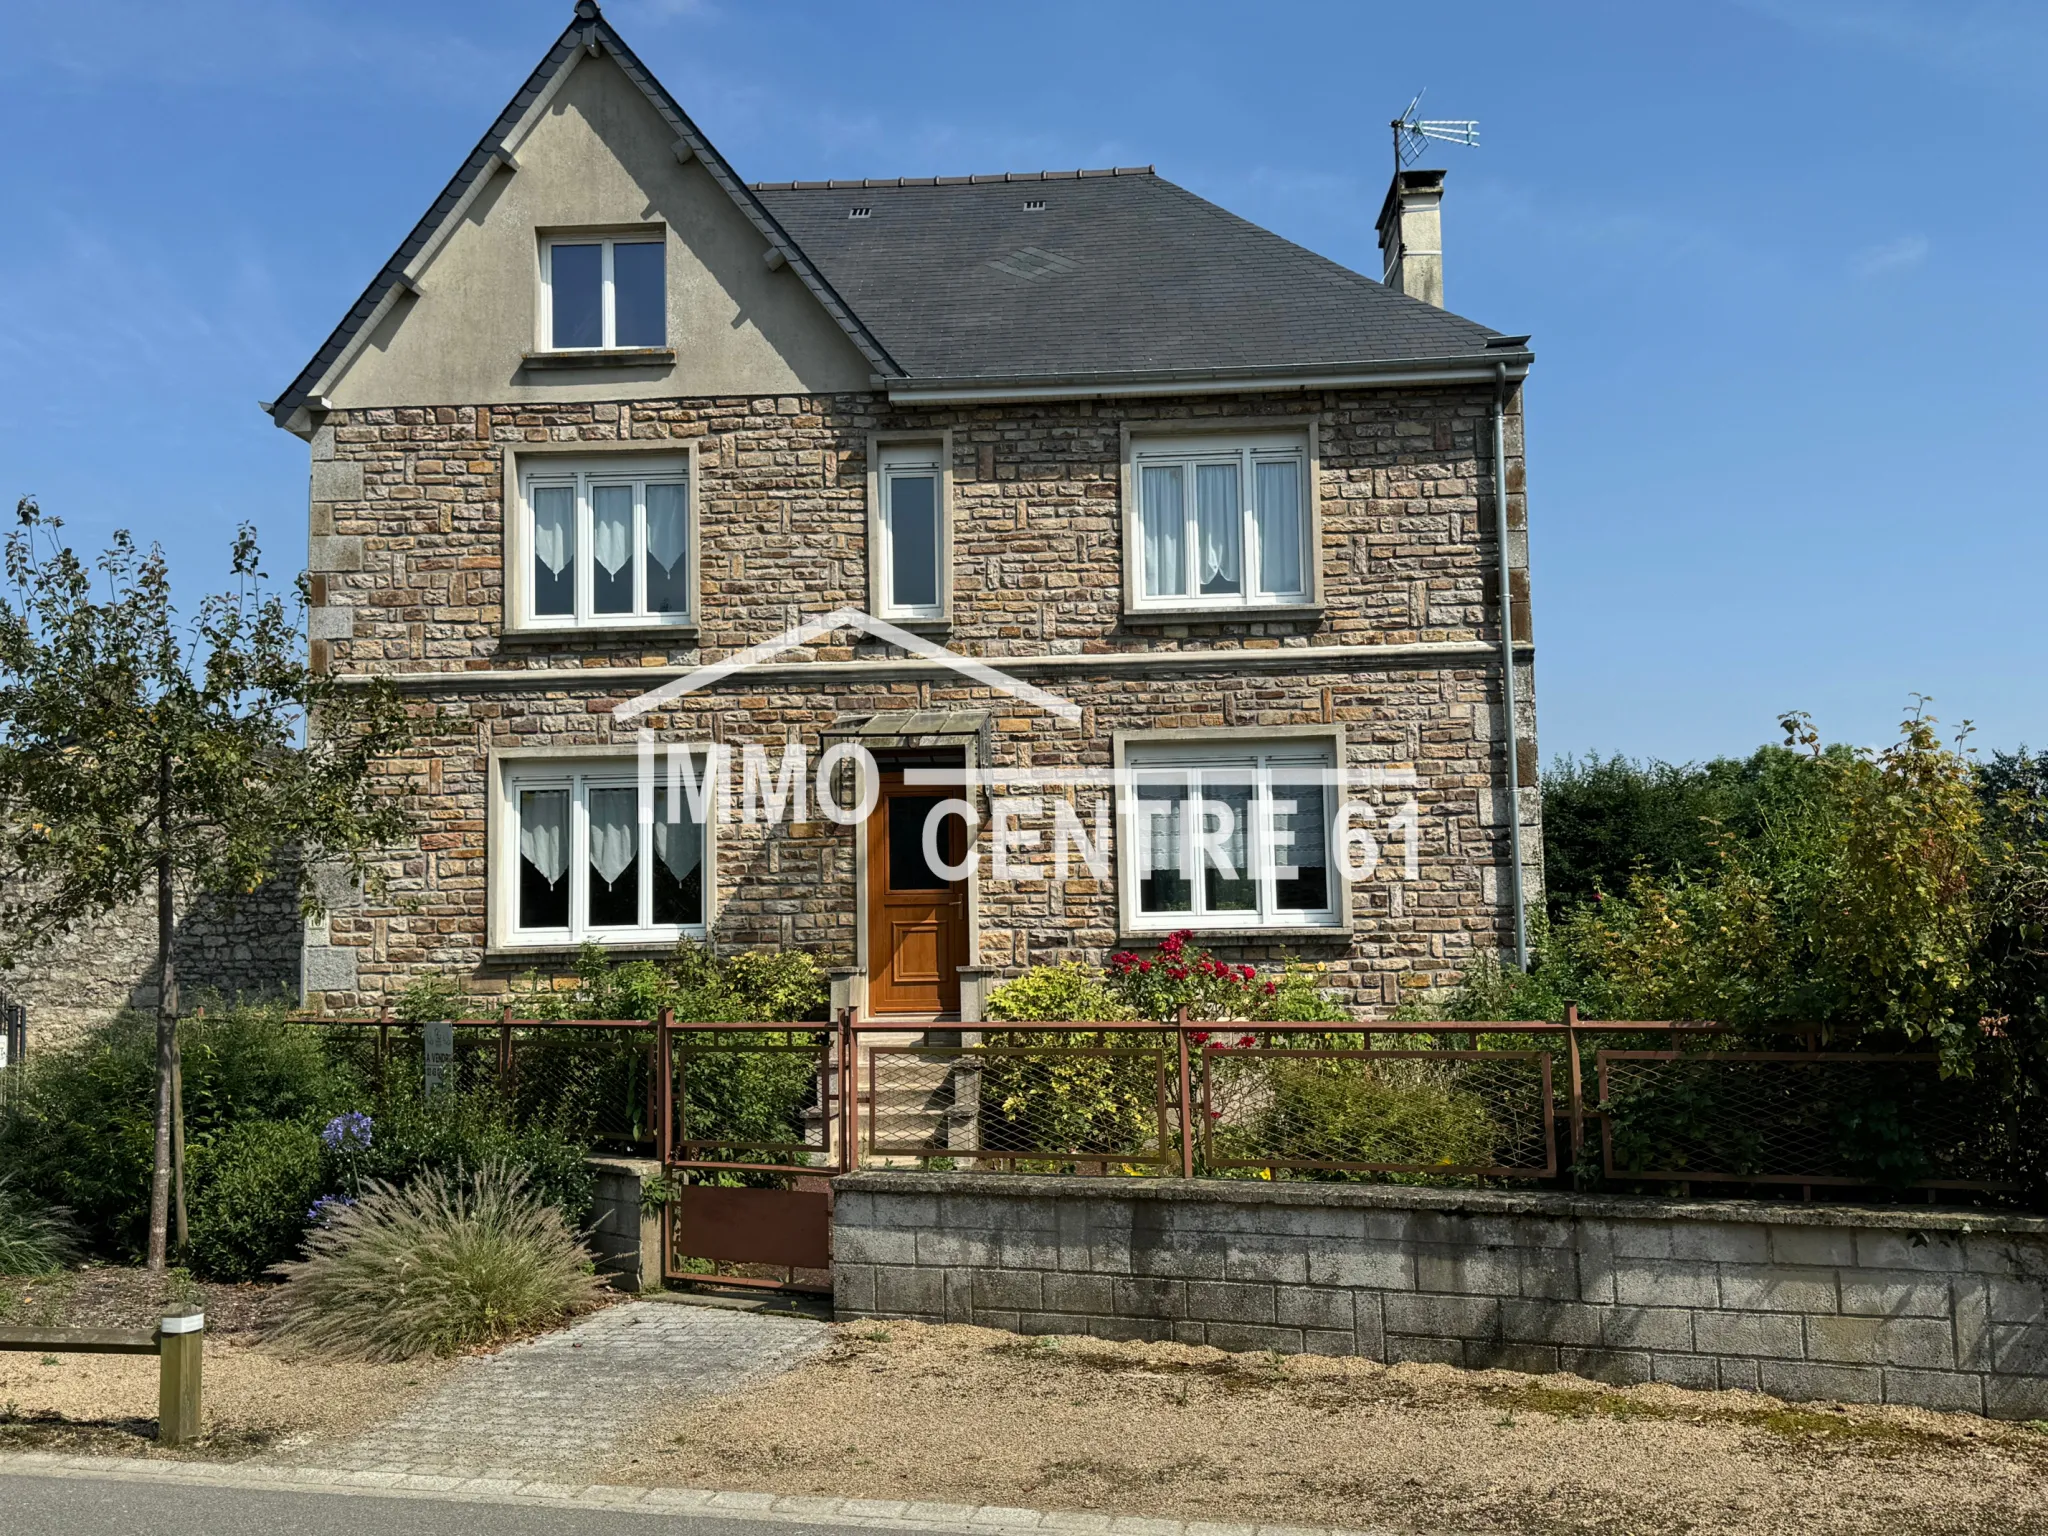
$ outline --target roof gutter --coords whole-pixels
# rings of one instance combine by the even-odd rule
[[[1507,345],[1464,356],[1246,369],[1130,371],[1002,377],[975,376],[898,379],[876,375],[871,382],[896,404],[953,404],[1006,401],[1111,398],[1167,394],[1217,394],[1341,388],[1384,388],[1429,384],[1474,383],[1495,384],[1503,369],[1511,380],[1524,378],[1534,359],[1523,338],[1503,338]]]

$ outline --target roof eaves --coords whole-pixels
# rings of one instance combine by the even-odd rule
[[[1484,351],[1393,359],[1216,368],[1097,371],[1023,375],[963,375],[872,379],[875,386],[888,389],[893,399],[926,401],[1019,398],[1076,398],[1094,395],[1116,395],[1235,392],[1240,389],[1270,388],[1385,387],[1414,383],[1474,381],[1493,378],[1503,366],[1512,379],[1525,376],[1535,357],[1525,345],[1489,346]]]

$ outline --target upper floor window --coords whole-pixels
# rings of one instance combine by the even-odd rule
[[[553,237],[543,241],[541,257],[542,289],[542,332],[551,350],[666,347],[665,237],[656,235],[625,237]]]
[[[687,459],[620,454],[612,458],[534,460],[522,475],[521,536],[526,570],[520,623],[536,627],[612,626],[636,623],[683,623],[692,619],[691,526]]]
[[[1312,601],[1307,445],[1301,434],[1283,433],[1211,438],[1173,437],[1138,442],[1132,452],[1133,481],[1138,503],[1135,531],[1139,567],[1134,593],[1138,608],[1252,607]]]
[[[941,443],[883,447],[880,478],[881,512],[879,521],[880,547],[876,553],[881,573],[881,617],[936,619],[943,616],[942,592],[945,545]]]

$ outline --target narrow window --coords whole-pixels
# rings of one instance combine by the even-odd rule
[[[686,584],[688,534],[686,488],[678,483],[651,483],[646,486],[646,530],[644,580],[647,612],[659,614],[679,614],[688,611]]]
[[[637,927],[639,920],[639,878],[637,792],[636,787],[591,788],[588,792],[588,864],[586,925],[593,929]]]
[[[1312,592],[1308,528],[1306,443],[1292,434],[1264,434],[1240,439],[1164,438],[1135,444],[1137,605],[1179,609],[1307,602]]]
[[[885,616],[920,618],[943,617],[942,562],[946,555],[939,446],[926,446],[884,449],[880,484],[882,503],[880,520],[881,541],[882,605]]]
[[[592,612],[602,615],[627,615],[635,612],[633,556],[635,487],[628,485],[595,485],[591,491],[592,521]]]
[[[612,345],[619,347],[663,347],[666,341],[665,245],[660,242],[616,242],[613,247],[615,325]]]
[[[599,349],[661,347],[666,345],[665,238],[637,239],[587,238],[544,241],[542,260],[543,299],[548,347],[555,349]]]
[[[521,790],[518,797],[519,872],[518,912],[521,929],[567,929],[570,910],[568,874],[569,844],[569,790],[561,788]]]
[[[575,244],[556,242],[550,249],[550,290],[552,317],[551,345],[556,348],[597,348],[605,345],[603,319],[603,246],[597,243]]]
[[[573,485],[536,486],[528,497],[533,519],[533,609],[537,616],[552,617],[571,616],[575,613],[576,519],[576,491]]]

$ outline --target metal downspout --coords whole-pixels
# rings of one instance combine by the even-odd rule
[[[1499,612],[1504,712],[1504,742],[1510,842],[1510,874],[1517,967],[1526,971],[1529,964],[1522,828],[1520,809],[1516,689],[1504,419],[1508,385],[1506,364],[1496,364],[1496,396],[1494,414],[1494,461],[1496,528],[1499,557]]]

